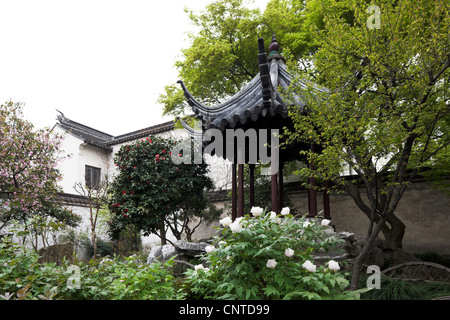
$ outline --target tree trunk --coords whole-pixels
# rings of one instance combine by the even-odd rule
[[[387,216],[387,219],[384,224],[380,226],[380,230],[383,234],[385,238],[387,243],[387,247],[393,250],[402,248],[402,242],[405,231],[405,226],[401,220],[393,213],[389,213]],[[346,189],[347,193],[351,196],[355,203],[358,207],[370,220],[371,216],[372,208],[365,203],[361,196],[360,191],[357,186],[351,183],[347,183]],[[373,222],[377,224],[381,219],[380,215],[376,214]],[[380,198],[385,195],[380,194],[379,197]]]
[[[164,219],[161,219],[160,224],[160,231],[161,245],[163,245],[167,244],[166,237],[165,229],[164,224]]]
[[[402,249],[402,243],[405,232],[406,227],[402,221],[397,217],[393,214],[389,214],[386,224],[386,228],[381,229],[386,240],[386,244],[387,248],[394,250],[398,249]],[[388,223],[390,226],[389,228]]]
[[[370,236],[366,238],[366,242],[360,254],[355,258],[353,267],[352,276],[351,286],[351,290],[357,290],[362,266],[363,263],[367,257],[379,233],[382,229],[385,224],[387,217],[385,216],[378,222]]]
[[[92,231],[92,235],[91,239],[93,246],[94,251],[93,255],[93,259],[96,260],[97,258],[97,250],[96,235],[95,228],[92,228],[91,231]]]

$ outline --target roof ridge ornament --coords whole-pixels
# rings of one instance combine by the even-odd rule
[[[259,37],[258,42],[258,59],[260,74],[261,83],[262,87],[262,93],[265,106],[271,106],[272,91],[269,64],[264,45],[264,39]]]
[[[68,119],[65,117],[64,113],[57,109],[55,110],[60,114],[58,115],[57,116],[57,120],[61,122],[62,123],[66,123]]]
[[[269,63],[272,59],[279,60],[283,60],[281,61],[285,62],[285,59],[280,55],[279,50],[279,45],[276,39],[275,33],[273,33],[271,43],[269,46],[269,54],[268,59]]]

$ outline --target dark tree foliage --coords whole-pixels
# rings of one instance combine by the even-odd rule
[[[110,206],[113,217],[110,222],[110,234],[112,238],[116,239],[120,236],[120,232],[128,226],[133,226],[142,232],[146,236],[153,233],[159,233],[164,244],[166,223],[182,224],[189,215],[184,213],[189,210],[194,215],[201,217],[208,202],[206,198],[205,191],[213,187],[211,179],[207,175],[207,167],[206,163],[198,164],[175,164],[171,158],[173,149],[177,142],[173,140],[154,136],[151,136],[131,144],[122,146],[115,157],[115,163],[119,170],[110,188],[111,195]]]

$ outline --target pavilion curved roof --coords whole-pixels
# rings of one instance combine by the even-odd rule
[[[178,81],[183,89],[186,100],[191,107],[197,118],[201,120],[203,130],[214,128],[222,131],[228,128],[242,127],[251,122],[256,122],[263,118],[268,118],[278,116],[285,120],[288,116],[288,107],[293,106],[304,108],[305,104],[299,95],[291,92],[288,99],[280,91],[287,92],[292,82],[292,77],[287,70],[284,60],[278,52],[278,45],[274,36],[269,49],[270,53],[268,58],[264,47],[264,41],[262,38],[258,39],[258,45],[259,49],[258,58],[260,72],[246,85],[237,93],[222,103],[212,106],[207,106],[200,102],[191,94],[182,81]],[[196,132],[182,121],[183,125],[191,136]]]

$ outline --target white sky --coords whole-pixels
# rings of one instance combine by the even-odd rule
[[[0,0],[0,104],[7,101],[24,102],[24,115],[38,127],[52,126],[56,123],[57,109],[63,112],[68,118],[113,135],[119,135],[170,120],[162,117],[162,106],[157,104],[157,98],[166,85],[175,84],[178,79],[174,63],[181,53],[181,49],[189,46],[186,32],[195,30],[183,9],[187,7],[197,11],[203,9],[211,0],[70,0]],[[254,4],[264,10],[267,0],[256,0]]]

